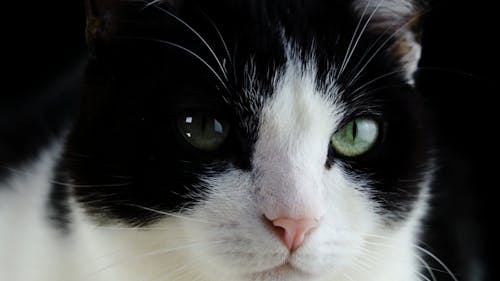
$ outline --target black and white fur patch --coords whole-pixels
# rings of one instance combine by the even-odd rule
[[[415,249],[421,219],[425,214],[432,167],[430,135],[422,100],[414,88],[413,75],[421,52],[413,22],[419,11],[416,2],[402,0],[319,1],[152,1],[89,1],[87,36],[91,53],[87,67],[81,109],[61,147],[45,153],[37,165],[28,167],[40,180],[25,182],[14,180],[6,182],[15,190],[27,185],[39,185],[43,204],[33,205],[29,217],[41,222],[35,240],[37,245],[25,259],[30,261],[26,271],[0,263],[13,280],[79,280],[284,280],[373,281],[420,280],[421,263]],[[179,134],[176,126],[179,116],[195,112],[210,114],[230,124],[230,131],[223,145],[215,151],[207,152],[192,146]],[[372,117],[380,126],[380,135],[373,149],[358,157],[345,157],[331,149],[331,137],[350,121],[360,117]],[[313,218],[318,223],[305,237],[298,248],[289,251],[270,221],[279,218]],[[57,262],[39,261],[49,250]]]

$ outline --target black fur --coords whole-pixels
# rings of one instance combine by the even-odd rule
[[[22,166],[37,157],[42,149],[46,147],[55,139],[60,137],[62,132],[68,125],[74,112],[78,107],[81,77],[81,67],[82,63],[80,62],[57,82],[51,85],[34,97],[21,100],[14,96],[8,96],[8,90],[2,97],[0,105],[0,179],[13,174],[24,176]],[[15,94],[16,89],[12,89]]]
[[[87,206],[88,212],[123,220],[139,226],[155,220],[154,214],[137,206],[172,211],[197,203],[188,194],[190,190],[203,188],[198,176],[234,167],[251,170],[252,150],[257,137],[258,119],[262,100],[271,95],[274,75],[283,69],[286,61],[283,37],[297,50],[304,65],[313,54],[318,71],[318,88],[325,88],[333,66],[341,64],[359,19],[349,6],[350,1],[221,1],[215,3],[184,1],[173,7],[169,4],[144,8],[145,3],[121,1],[104,1],[100,7],[90,3],[90,11],[104,20],[91,22],[88,33],[92,54],[87,71],[84,97],[81,112],[67,143],[62,167],[74,182],[76,199]],[[331,152],[327,166],[340,161],[350,168],[374,180],[378,189],[374,196],[393,217],[403,217],[419,191],[418,185],[427,166],[428,145],[421,99],[398,73],[372,83],[370,81],[393,71],[400,66],[398,57],[386,51],[394,40],[391,34],[376,34],[367,30],[346,69],[337,82],[343,90],[341,100],[350,107],[352,117],[368,115],[378,118],[384,126],[382,139],[372,153],[358,159],[344,159]],[[185,146],[174,125],[178,113],[200,110],[211,112],[231,121],[232,132],[224,149],[211,153],[204,153]],[[226,79],[209,51],[199,38],[171,14],[171,12],[189,24],[206,39],[228,70]],[[263,99],[244,98],[248,69],[253,71]],[[178,44],[198,54],[212,66],[223,82],[194,56],[173,44]],[[356,64],[373,56],[373,60],[357,79],[353,79],[362,65]],[[228,55],[211,21],[220,31],[228,48]],[[368,83],[361,91],[355,90]]]
[[[64,173],[62,169],[57,169],[57,173],[52,181],[50,192],[48,198],[47,207],[47,215],[48,219],[52,222],[52,225],[58,229],[63,233],[69,233],[71,230],[71,221],[70,194],[70,185],[71,183],[66,175],[62,174]]]

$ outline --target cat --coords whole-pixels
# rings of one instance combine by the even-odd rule
[[[0,279],[14,281],[55,281],[111,280],[290,281],[406,281],[429,280],[424,275],[426,250],[418,244],[427,212],[434,169],[432,132],[424,101],[415,88],[414,76],[421,53],[419,22],[425,3],[410,0],[212,1],[176,0],[156,1],[86,0],[88,56],[82,87],[80,107],[68,126],[30,162],[24,162],[4,176],[0,190]]]

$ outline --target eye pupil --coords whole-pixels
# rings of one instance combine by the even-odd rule
[[[354,141],[356,139],[357,133],[357,122],[353,122],[352,131],[352,140]]]
[[[202,133],[202,134],[206,132],[207,122],[207,121],[206,117],[202,117],[201,120],[202,118],[202,122],[200,122],[201,127],[200,129]]]

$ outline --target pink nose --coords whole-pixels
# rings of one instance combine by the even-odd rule
[[[318,220],[311,218],[293,218],[283,217],[272,220],[272,223],[281,239],[285,244],[290,251],[294,251],[302,245],[304,241],[306,235],[314,228],[318,225]]]

